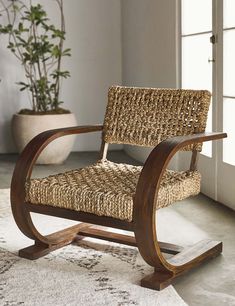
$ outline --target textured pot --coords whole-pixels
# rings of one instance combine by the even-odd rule
[[[76,126],[77,122],[74,114],[70,113],[71,114],[45,115],[29,115],[15,114],[12,119],[12,130],[15,143],[19,152],[21,152],[30,140],[37,135],[42,132],[47,130],[66,127],[72,126]],[[37,161],[37,164],[60,164],[64,162],[70,153],[74,143],[75,138],[74,134],[70,136],[62,137],[55,140],[46,147],[42,152]]]

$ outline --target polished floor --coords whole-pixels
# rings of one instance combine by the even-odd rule
[[[211,200],[203,195],[200,195],[189,200],[177,203],[167,208],[161,209],[158,214],[158,239],[183,245],[189,245],[198,241],[198,240],[210,237],[214,239],[223,241],[224,245],[223,254],[216,258],[191,271],[175,280],[173,284],[175,288],[182,298],[191,306],[231,306],[235,305],[235,212],[224,206]],[[79,168],[95,162],[98,158],[98,153],[94,152],[84,152],[80,153],[72,153],[64,165],[44,166],[40,165],[36,166],[33,174],[36,178],[75,168]],[[12,155],[0,155],[0,189],[10,187],[10,182],[17,155]],[[130,158],[122,151],[114,151],[109,154],[108,158],[113,161],[129,163],[138,165],[139,163]]]

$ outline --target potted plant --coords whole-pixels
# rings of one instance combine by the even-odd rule
[[[44,7],[40,4],[32,4],[32,0],[0,0],[0,17],[2,21],[0,24],[0,34],[8,36],[8,42],[7,47],[20,62],[24,70],[25,78],[17,83],[20,87],[20,91],[26,90],[30,93],[31,109],[23,109],[13,116],[12,123],[13,135],[17,146],[20,152],[32,138],[41,132],[50,129],[76,125],[76,120],[74,114],[67,110],[61,107],[62,101],[60,100],[61,84],[62,79],[69,78],[70,72],[62,69],[62,58],[70,55],[70,49],[64,49],[65,33],[65,23],[63,5],[63,0],[54,0],[58,7],[60,24],[58,28],[52,24]],[[42,153],[38,160],[38,163],[62,163],[67,157],[71,150],[75,138],[70,136],[63,139],[56,140],[47,147]]]

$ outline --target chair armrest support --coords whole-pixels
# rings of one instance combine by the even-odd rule
[[[146,200],[150,196],[156,198],[157,196],[156,190],[160,187],[161,178],[168,164],[177,151],[184,147],[192,144],[225,138],[227,137],[227,133],[215,132],[211,133],[200,133],[191,135],[181,136],[177,136],[167,139],[163,141],[159,144],[152,150],[143,167],[137,186],[135,199],[139,202],[141,202],[136,199],[142,199],[142,204],[135,203],[134,208],[134,210],[138,216],[138,210],[145,207],[143,201],[144,197]],[[135,207],[136,206],[142,206],[140,207]]]
[[[30,211],[25,204],[25,198],[26,194],[25,185],[30,178],[32,171],[34,165],[39,155],[44,148],[51,142],[57,138],[68,135],[85,133],[98,131],[102,131],[103,127],[102,125],[96,125],[94,126],[82,126],[72,127],[50,130],[41,133],[32,139],[21,153],[14,170],[11,183],[11,202],[12,212],[16,222],[19,228],[25,235],[31,239],[35,240],[35,243],[38,242],[45,245],[46,249],[52,242],[52,244],[56,242],[61,241],[61,239],[57,239],[51,240],[43,236],[38,232],[33,223],[30,215]]]
[[[159,175],[164,172],[168,164],[174,155],[181,149],[186,146],[191,145],[197,143],[209,141],[222,139],[227,137],[227,133],[217,132],[211,132],[209,133],[201,133],[190,135],[181,136],[177,136],[167,139],[163,141],[153,149],[145,163],[143,169],[145,173],[151,170],[155,175],[159,172]]]
[[[156,249],[160,258],[162,263],[164,261],[166,266],[167,264],[162,256],[157,242],[156,227],[156,208],[158,193],[162,176],[169,162],[176,152],[179,151],[182,147],[196,143],[220,139],[227,137],[227,133],[200,133],[196,134],[183,136],[177,136],[163,141],[154,148],[147,159],[140,175],[137,185],[133,208],[133,219],[135,235],[139,250],[142,256],[148,264],[155,266],[159,263],[157,258],[156,260]]]
[[[20,155],[15,167],[12,179],[11,185],[13,189],[18,188],[24,188],[25,181],[30,178],[32,171],[34,165],[38,157],[42,151],[49,143],[58,138],[64,136],[76,134],[80,134],[92,132],[101,131],[103,130],[103,125],[93,125],[89,126],[79,126],[63,128],[56,129],[45,131],[39,134],[32,139],[26,146]]]

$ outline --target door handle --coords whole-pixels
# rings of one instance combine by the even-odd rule
[[[214,58],[210,59],[212,58],[208,58],[208,63],[215,62],[215,59]]]

